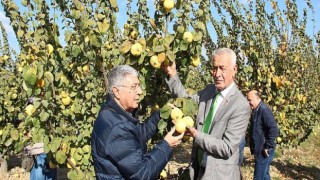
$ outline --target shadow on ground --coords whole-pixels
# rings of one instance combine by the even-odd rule
[[[276,167],[280,172],[282,174],[289,179],[302,179],[315,180],[319,180],[320,178],[320,169],[314,166],[309,167],[301,164],[295,165],[297,164],[293,164],[288,161],[277,161],[277,160],[272,163],[272,166]]]

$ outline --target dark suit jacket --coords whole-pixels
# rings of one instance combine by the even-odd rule
[[[250,130],[250,147],[251,153],[256,157],[265,155],[263,153],[264,148],[265,149],[269,149],[273,148],[274,149],[276,147],[275,140],[278,137],[279,133],[278,127],[273,115],[271,109],[267,107],[267,105],[261,101],[257,108],[253,110],[251,119]]]
[[[145,121],[141,123],[129,113],[123,110],[110,95],[109,95],[105,104],[104,103],[95,122],[91,137],[92,156],[96,175],[96,179],[115,179],[119,180],[130,179],[153,180],[157,178],[161,171],[166,165],[172,155],[172,150],[168,143],[164,140],[159,141],[159,143],[154,146],[154,148],[148,151],[147,142],[157,131],[157,125],[160,119],[160,112],[158,111],[154,113]]]

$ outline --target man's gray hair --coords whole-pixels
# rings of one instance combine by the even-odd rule
[[[213,54],[213,58],[214,60],[215,56],[218,56],[224,54],[229,54],[231,58],[231,61],[232,65],[236,65],[236,55],[234,51],[232,49],[228,48],[220,48],[215,50],[214,50]]]
[[[109,90],[109,94],[113,95],[112,89],[114,88],[112,87],[122,86],[124,85],[123,82],[125,78],[129,75],[134,75],[132,76],[138,77],[138,73],[135,69],[128,65],[120,65],[115,67],[109,72],[108,76]]]

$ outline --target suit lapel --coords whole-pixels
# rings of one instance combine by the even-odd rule
[[[216,113],[214,117],[212,126],[210,128],[210,132],[209,130],[210,134],[213,128],[215,123],[221,120],[222,115],[224,115],[228,109],[230,107],[228,106],[232,98],[236,93],[237,89],[237,87],[238,86],[234,85],[233,86],[230,90],[226,96],[226,97],[223,98],[223,100],[218,108]]]

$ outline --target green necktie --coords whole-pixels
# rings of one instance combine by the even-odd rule
[[[209,132],[209,129],[214,116],[214,112],[216,108],[217,104],[218,96],[221,94],[219,93],[215,95],[214,102],[212,104],[209,112],[206,118],[204,125],[202,129],[202,132],[207,133]],[[198,159],[199,165],[201,165],[203,153],[203,150],[199,148],[198,149]]]
[[[209,129],[210,126],[214,116],[214,112],[216,108],[217,104],[217,100],[219,95],[221,94],[219,92],[215,97],[214,101],[208,114],[205,121],[204,125],[202,129],[202,132],[208,133]]]

